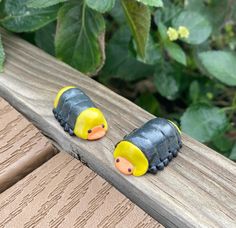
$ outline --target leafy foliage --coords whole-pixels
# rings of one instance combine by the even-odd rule
[[[144,77],[153,74],[154,67],[147,65],[143,64],[143,63],[138,61],[129,49],[129,42],[131,38],[131,35],[129,31],[127,26],[122,27],[116,32],[106,48],[106,58],[107,60],[103,69],[102,73],[104,77],[108,77],[112,74],[114,78],[119,78],[128,81],[133,81]],[[129,70],[132,69],[132,71]]]
[[[216,78],[222,82],[230,86],[236,86],[236,57],[233,53],[222,51],[207,51],[209,52],[204,52],[199,54],[199,57],[204,67],[209,73],[212,76]]]
[[[103,42],[104,39],[105,25],[103,17],[98,13],[88,8],[85,3],[81,2],[79,5],[77,1],[70,1],[63,6],[60,10],[58,16],[58,25],[55,42],[56,50],[56,54],[58,58],[78,69],[86,73],[95,73],[103,64],[105,56],[104,55],[104,47]]]
[[[139,55],[143,58],[145,55],[145,49],[148,38],[149,31],[150,27],[150,19],[151,15],[148,7],[139,4],[134,0],[122,0],[122,5],[127,18],[127,20],[131,29],[132,33],[137,45],[137,51]]]
[[[102,13],[106,13],[105,12],[110,10],[114,7],[115,3],[115,0],[86,0],[87,5],[91,8]]]
[[[137,0],[137,1],[142,3],[146,5],[158,7],[163,7],[163,3],[162,0]]]
[[[89,75],[98,75],[94,78],[120,93],[155,115],[171,119],[180,124],[184,132],[205,143],[231,159],[236,161],[236,53],[236,1],[228,0],[164,0],[59,0],[0,0],[0,23],[2,27],[17,33],[47,52],[77,69]],[[0,40],[0,71],[4,61],[4,51]]]
[[[9,30],[15,32],[27,32],[34,31],[46,25],[52,21],[56,19],[59,7],[57,6],[47,7],[49,8],[38,9],[28,8],[26,5],[27,0],[5,0],[1,3],[2,5],[1,9],[1,13],[0,15],[5,15],[5,17],[1,19],[0,20],[1,25],[8,29]]]
[[[162,43],[163,41],[163,46],[167,52],[169,56],[178,62],[184,65],[186,65],[186,57],[185,53],[180,46],[176,43],[170,41],[167,35],[167,29],[164,24],[163,25],[160,21],[158,24],[160,36],[161,38]]]
[[[227,119],[225,114],[223,111],[216,107],[212,107],[205,105],[197,104],[199,105],[194,105],[189,107],[184,114],[181,119],[181,122],[182,130],[190,133],[190,136],[192,136],[202,142],[206,142],[210,141],[217,135],[221,133],[225,130],[228,125]]]
[[[155,97],[152,93],[150,93],[146,92],[148,93],[143,93],[136,101],[137,104],[141,107],[152,113],[156,113],[154,114],[158,115],[160,107],[159,108],[159,103],[157,101]]]
[[[186,60],[187,62],[185,53],[179,45],[173,42],[167,42],[165,46],[166,49],[168,54],[169,54],[169,56],[178,62],[184,65],[188,64],[186,62]]]
[[[172,23],[173,27],[179,28],[177,27],[182,26],[187,27],[190,32],[190,34],[189,38],[182,40],[185,42],[191,44],[200,44],[206,40],[210,35],[212,30],[210,22],[203,16],[200,14],[196,12],[192,11],[183,11],[174,19]]]
[[[27,0],[27,7],[32,8],[44,8],[55,5],[62,2],[66,2],[68,0],[49,0],[51,1],[45,0]]]
[[[168,99],[172,100],[176,98],[177,95],[179,90],[179,86],[180,86],[177,80],[177,77],[173,77],[174,73],[174,69],[171,67],[167,65],[160,65],[158,68],[157,66],[155,71],[154,78],[154,83],[157,89],[160,94]]]
[[[53,22],[36,31],[35,34],[35,41],[36,45],[48,53],[54,56],[55,56],[55,47],[54,42],[56,30],[56,24]]]

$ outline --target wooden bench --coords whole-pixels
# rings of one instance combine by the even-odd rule
[[[42,51],[26,42],[1,30],[6,51],[7,60],[5,66],[5,71],[0,76],[0,94],[38,126],[47,135],[57,144],[67,152],[80,159],[96,172],[111,183],[133,201],[165,226],[178,227],[236,227],[236,167],[234,163],[200,143],[183,134],[183,147],[178,157],[172,161],[164,171],[154,175],[149,174],[139,178],[122,176],[114,167],[112,154],[114,146],[124,135],[154,117],[145,111],[86,76],[48,55]],[[89,142],[67,135],[54,118],[52,112],[53,99],[60,88],[67,85],[76,85],[86,92],[104,112],[108,120],[110,128],[106,137],[96,142]]]

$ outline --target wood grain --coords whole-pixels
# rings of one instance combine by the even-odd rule
[[[0,75],[0,94],[29,118],[51,138],[60,145],[63,149],[84,161],[96,172],[110,182],[128,197],[165,226],[174,227],[236,227],[236,167],[234,163],[219,154],[187,136],[183,135],[183,147],[179,156],[171,162],[165,170],[155,175],[149,174],[139,178],[135,177],[126,177],[117,172],[113,164],[113,155],[114,146],[124,135],[154,117],[145,111],[96,82],[50,56],[35,47],[20,39],[10,35],[2,31],[7,59],[4,73]],[[106,137],[99,141],[89,142],[67,135],[54,118],[52,112],[53,100],[58,90],[65,85],[76,85],[86,92],[103,111],[108,119],[109,131]]]
[[[56,154],[56,150],[48,140],[37,129],[18,112],[10,106],[7,102],[0,98],[0,193],[15,183],[26,175],[30,172],[38,167],[43,163]]]
[[[161,228],[162,226],[104,180],[73,157],[65,153],[61,152],[6,191],[0,195],[0,228],[25,227],[23,228],[40,227],[59,227],[63,228],[82,227],[92,228],[101,227],[106,228],[111,227],[124,228],[122,227],[131,228],[145,227],[152,228]]]

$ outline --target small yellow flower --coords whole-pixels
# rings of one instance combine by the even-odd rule
[[[179,33],[180,38],[188,38],[190,34],[189,30],[187,30],[189,29],[184,26],[179,26],[178,31],[178,35]]]
[[[171,27],[169,27],[167,31],[167,34],[170,40],[170,41],[174,41],[178,39],[179,35],[178,36],[178,31],[175,29]]]

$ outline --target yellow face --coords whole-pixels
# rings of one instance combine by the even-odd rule
[[[115,163],[116,168],[122,173],[126,175],[130,175],[139,176],[143,175],[147,172],[149,164],[147,158],[139,148],[130,142],[126,141],[121,141],[117,146],[115,149],[114,153]]]
[[[106,133],[108,129],[107,121],[106,120],[103,114],[99,109],[95,108],[89,108],[80,113],[80,114],[77,118],[74,130],[74,134],[79,137],[85,139],[91,140],[95,140],[103,137]]]

